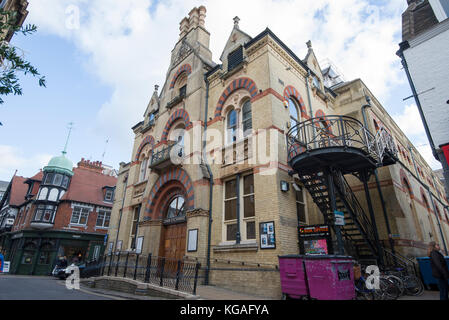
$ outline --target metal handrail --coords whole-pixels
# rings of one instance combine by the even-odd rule
[[[297,124],[290,129],[287,134],[287,144],[289,161],[297,155],[312,150],[333,147],[349,147],[361,149],[373,158],[378,164],[382,163],[387,151],[395,155],[397,154],[397,149],[392,137],[384,128],[380,129],[375,136],[358,120],[349,116],[339,115],[328,115],[330,116],[312,118]]]
[[[182,157],[184,152],[183,145],[182,147],[179,143],[175,143],[157,152],[153,153],[151,160],[151,166],[152,166],[166,160],[170,158],[171,152],[175,147],[179,147],[180,149],[178,156]]]

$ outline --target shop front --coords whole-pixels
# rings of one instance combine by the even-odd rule
[[[104,235],[92,234],[86,234],[66,232],[53,232],[49,231],[40,233],[31,231],[22,231],[22,232],[11,235],[10,247],[7,253],[7,255],[11,262],[11,273],[25,275],[49,275],[60,257],[66,257],[68,263],[75,263],[93,260],[100,257],[103,253],[104,249]]]

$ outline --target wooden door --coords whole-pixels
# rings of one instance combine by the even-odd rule
[[[166,226],[164,231],[164,235],[162,243],[162,256],[168,259],[182,260],[185,254],[186,244],[186,223],[181,223],[183,224],[178,224]]]

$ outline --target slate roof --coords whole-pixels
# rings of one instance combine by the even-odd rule
[[[112,207],[112,203],[104,202],[103,186],[115,186],[117,182],[117,178],[87,169],[83,168],[74,168],[74,174],[70,183],[69,188],[60,201],[74,201],[108,207]]]

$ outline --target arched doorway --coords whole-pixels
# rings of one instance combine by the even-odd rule
[[[187,209],[186,202],[186,192],[180,183],[176,182],[172,182],[161,195],[160,203],[157,207],[157,211],[161,214],[163,225],[161,235],[161,239],[159,252],[159,256],[164,257],[167,259],[182,260],[185,254],[186,246],[186,228],[187,230],[186,213]]]

